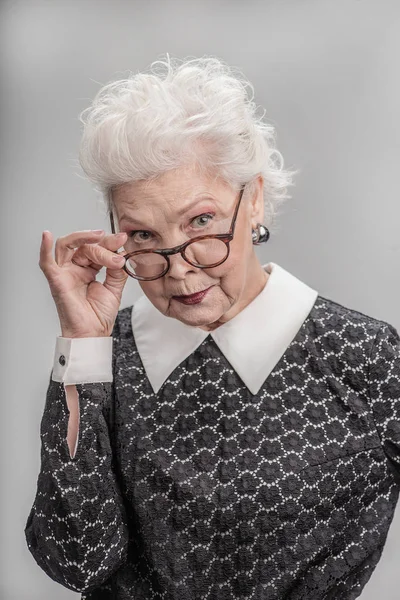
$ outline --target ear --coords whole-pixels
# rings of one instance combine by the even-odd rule
[[[260,175],[252,182],[253,189],[250,201],[251,208],[250,209],[250,214],[253,228],[259,223],[263,224],[264,214],[264,179],[262,175]]]

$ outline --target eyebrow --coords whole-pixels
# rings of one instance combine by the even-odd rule
[[[206,200],[210,200],[215,202],[215,198],[214,198],[208,194],[203,194],[195,199],[195,200],[185,207],[179,210],[177,214],[180,216],[189,210],[201,201]],[[125,213],[122,213],[119,220],[121,221],[125,220],[129,222],[132,222],[140,224],[147,227],[147,224],[133,216],[126,215]]]

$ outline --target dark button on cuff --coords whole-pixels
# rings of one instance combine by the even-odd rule
[[[60,355],[59,359],[59,363],[63,366],[64,366],[66,362],[65,357],[64,355]]]

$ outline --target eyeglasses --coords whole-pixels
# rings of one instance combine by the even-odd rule
[[[228,258],[230,251],[229,245],[233,238],[238,211],[246,184],[241,187],[239,198],[236,204],[229,232],[195,237],[175,247],[164,249],[147,249],[134,251],[123,255],[125,261],[124,270],[130,276],[138,280],[149,281],[163,277],[170,270],[170,256],[179,253],[187,263],[198,268],[212,268],[221,265]],[[117,233],[112,209],[110,215],[111,229],[113,234]]]

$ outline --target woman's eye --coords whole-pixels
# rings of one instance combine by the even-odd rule
[[[128,237],[129,237],[136,240],[137,241],[149,241],[150,237],[146,237],[146,235],[149,236],[151,235],[150,232],[138,230],[134,230],[136,231],[131,231],[128,233]],[[139,236],[143,234],[144,234],[144,238]]]
[[[192,222],[193,222],[197,221],[201,228],[202,227],[203,227],[209,223],[209,221],[213,219],[213,215],[211,214],[205,213],[194,218]]]

